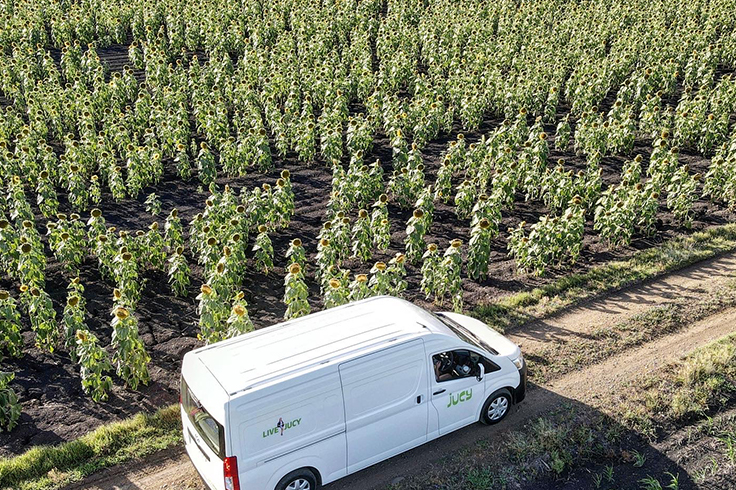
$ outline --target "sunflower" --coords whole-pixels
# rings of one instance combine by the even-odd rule
[[[129,312],[126,308],[122,307],[118,307],[115,311],[115,317],[119,319],[120,320],[124,320],[130,316]]]

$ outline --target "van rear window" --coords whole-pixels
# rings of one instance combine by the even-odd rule
[[[225,455],[224,438],[224,427],[219,423],[207,412],[199,401],[190,390],[182,376],[181,381],[181,398],[183,407],[189,419],[201,437],[209,447],[220,459],[224,459]]]

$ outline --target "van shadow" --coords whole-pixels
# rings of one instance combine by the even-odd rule
[[[489,488],[496,488],[503,480],[515,488],[541,490],[563,489],[568,490],[597,488],[595,480],[608,466],[613,468],[613,481],[606,484],[611,488],[639,488],[641,479],[651,476],[661,479],[668,472],[679,477],[679,489],[697,489],[696,485],[685,469],[640,436],[609,416],[590,406],[535,385],[530,385],[526,399],[515,406],[505,419],[497,425],[487,426],[476,423],[382,462],[325,486],[325,490],[367,490],[391,487],[401,489],[437,488],[458,489],[470,488],[466,477],[471,471],[488,476]],[[636,465],[635,453],[643,464]]]

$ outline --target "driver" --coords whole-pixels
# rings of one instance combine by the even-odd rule
[[[437,381],[440,382],[452,379],[467,377],[473,372],[474,367],[470,356],[465,356],[460,353],[449,351],[434,356],[434,368]]]

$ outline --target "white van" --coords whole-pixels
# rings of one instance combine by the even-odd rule
[[[519,347],[477,320],[454,313],[432,314],[404,300],[386,296],[367,299],[307,316],[191,351],[185,355],[182,366],[181,411],[185,444],[188,455],[205,482],[212,490],[312,490],[474,422],[497,423],[505,417],[511,405],[524,399],[526,388],[526,366]]]

